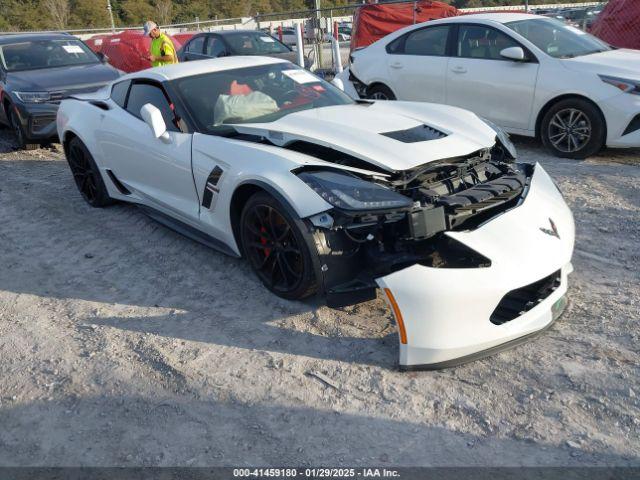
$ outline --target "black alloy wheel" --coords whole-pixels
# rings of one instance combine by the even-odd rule
[[[9,122],[17,141],[19,149],[30,150],[34,150],[40,147],[40,145],[36,143],[28,143],[23,129],[21,125],[17,115],[14,111],[12,107],[9,107]]]
[[[561,101],[551,107],[546,113],[542,121],[540,135],[545,146],[558,157],[577,159],[584,159],[598,152],[605,145],[606,129],[605,121],[600,111],[590,102],[577,98]]]
[[[97,166],[91,155],[86,147],[79,138],[76,137],[70,141],[67,150],[67,158],[74,180],[79,191],[87,203],[93,207],[103,207],[113,203],[113,201],[109,196]]]
[[[249,199],[242,212],[240,233],[243,251],[252,268],[264,285],[275,294],[286,299],[301,299],[309,296],[317,291],[317,284],[310,252],[300,227],[303,223],[299,220],[295,221],[275,199],[266,193],[260,192]]]

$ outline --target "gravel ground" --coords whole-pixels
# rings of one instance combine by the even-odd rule
[[[608,152],[584,162],[556,160],[531,141],[519,141],[522,159],[541,162],[557,180],[576,216],[577,240],[568,311],[549,331],[527,344],[483,360],[442,372],[397,372],[397,335],[383,299],[334,311],[316,301],[288,302],[269,294],[254,277],[246,262],[221,255],[162,227],[130,205],[91,210],[78,195],[59,147],[16,153],[7,130],[0,133],[0,466],[19,466],[364,465],[640,465],[640,354],[639,350],[640,152]],[[329,380],[330,386],[309,372],[318,372]]]

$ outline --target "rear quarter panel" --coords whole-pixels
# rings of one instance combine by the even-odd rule
[[[70,133],[78,136],[87,147],[92,154],[99,167],[103,161],[101,153],[98,149],[96,141],[96,133],[101,127],[102,120],[107,112],[87,102],[73,99],[66,99],[62,101],[58,110],[56,123],[59,138],[63,145]]]

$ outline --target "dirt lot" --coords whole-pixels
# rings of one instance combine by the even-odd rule
[[[576,215],[577,241],[568,312],[547,333],[521,347],[445,372],[397,372],[397,335],[383,299],[334,311],[314,300],[302,303],[284,301],[266,292],[244,262],[221,255],[162,227],[130,205],[91,210],[77,192],[59,148],[15,153],[9,133],[0,131],[0,465],[366,465],[640,465],[640,152],[607,153],[584,162],[553,160],[532,142],[519,142],[522,159],[541,162],[557,180]],[[312,371],[327,375],[333,387],[308,374]]]

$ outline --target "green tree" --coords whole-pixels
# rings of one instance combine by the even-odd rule
[[[201,20],[209,19],[211,15],[210,1],[208,0],[174,1],[174,15],[173,17],[175,22],[193,22],[197,16]]]
[[[110,26],[110,21],[105,0],[72,0],[71,5],[71,16],[69,22],[70,26],[75,29],[92,28],[102,28]]]
[[[151,20],[155,21],[156,13],[156,9],[151,4],[144,0],[126,0],[122,5],[124,16],[123,20],[126,25],[130,26],[137,25],[141,25],[146,21]]]
[[[39,6],[38,0],[0,0],[0,12],[5,16],[5,21],[10,25],[11,29],[23,31],[28,30],[37,30],[51,28],[50,20],[46,15],[42,15]]]

